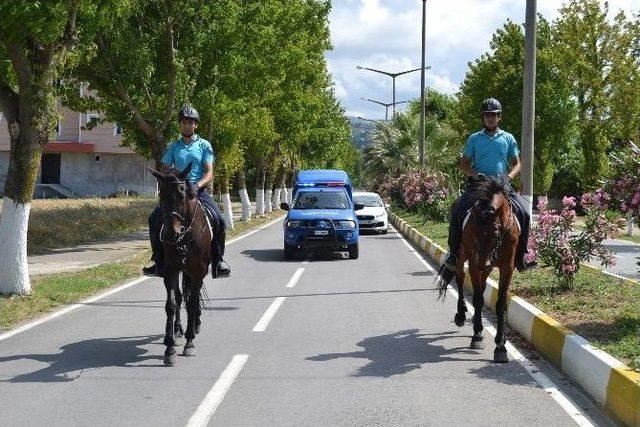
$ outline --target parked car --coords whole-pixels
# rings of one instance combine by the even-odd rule
[[[284,259],[292,259],[297,255],[309,251],[323,250],[328,251],[348,251],[350,259],[355,259],[359,258],[359,231],[358,222],[355,211],[364,207],[354,202],[352,196],[352,187],[347,173],[340,170],[305,170],[299,172],[293,189],[292,202],[291,206],[286,203],[281,204],[281,208],[288,211],[284,224]]]
[[[373,192],[354,192],[353,196],[355,203],[362,204],[364,208],[358,211],[357,215],[360,231],[370,230],[385,234],[388,230],[388,214],[386,205],[378,194]]]

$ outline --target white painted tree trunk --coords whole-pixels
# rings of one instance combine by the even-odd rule
[[[292,188],[288,188],[287,191],[287,203],[291,204],[292,202],[293,194],[293,190]]]
[[[224,218],[227,229],[234,229],[234,222],[232,208],[230,194],[226,193],[222,195],[222,202],[224,206]]]
[[[273,211],[272,197],[273,190],[269,189],[265,191],[265,204],[266,202],[265,211],[267,213],[269,213]]]
[[[280,200],[282,189],[280,188],[275,188],[273,194],[273,201],[274,209],[278,210],[280,208],[281,198]]]
[[[633,217],[631,216],[631,212],[628,212],[627,217],[627,228],[626,235],[628,236],[632,236],[633,234]]]
[[[281,200],[281,201],[285,203],[289,203],[288,198],[287,188],[285,186],[283,189],[282,187]]]
[[[28,268],[27,253],[27,239],[28,223],[31,203],[22,204],[18,203],[7,197],[3,199],[2,214],[0,221],[0,262],[0,293],[7,294],[28,294],[31,290]]]
[[[257,216],[264,215],[264,189],[256,189],[256,208],[255,215]]]
[[[251,203],[246,188],[242,188],[244,189],[239,190],[239,193],[242,205],[242,212],[241,221],[250,221],[252,213],[251,210]]]

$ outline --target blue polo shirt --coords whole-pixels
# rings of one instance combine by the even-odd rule
[[[472,167],[476,172],[491,176],[503,176],[508,173],[510,160],[519,155],[519,150],[515,139],[513,135],[500,129],[492,136],[488,135],[484,130],[472,134],[467,140],[463,155],[472,160]]]
[[[174,165],[177,169],[182,171],[187,167],[189,163],[192,163],[192,168],[187,178],[193,183],[197,183],[204,176],[205,172],[204,164],[215,161],[215,157],[210,142],[196,135],[188,145],[181,138],[171,143],[161,159],[162,163],[169,165]]]

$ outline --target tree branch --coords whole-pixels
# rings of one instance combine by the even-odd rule
[[[139,128],[151,142],[156,139],[156,133],[153,127],[146,121],[137,108],[134,104],[126,90],[119,81],[116,85],[115,90],[116,95],[124,102],[132,113],[135,121]]]
[[[165,114],[160,127],[160,129],[163,133],[166,128],[174,113],[175,106],[176,82],[177,69],[174,46],[174,39],[172,22],[169,16],[167,16],[166,27],[166,40],[169,57],[169,64],[167,72],[168,74],[168,89],[169,91],[167,100],[167,104],[165,107]]]
[[[65,27],[64,33],[62,39],[62,48],[68,48],[72,46],[75,42],[76,34],[76,23],[79,4],[79,0],[70,0],[69,5],[68,18]]]

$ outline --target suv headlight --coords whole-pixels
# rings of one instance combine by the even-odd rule
[[[286,228],[297,228],[301,226],[301,221],[299,220],[287,220],[285,226],[286,224]]]
[[[339,220],[341,221],[336,221],[338,227],[342,228],[351,229],[355,229],[356,225],[357,224],[353,221],[349,220]]]
[[[386,213],[382,212],[384,213],[378,214],[380,215],[375,215],[375,218],[382,218],[386,216]]]

